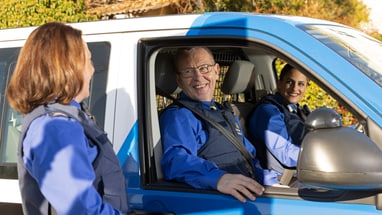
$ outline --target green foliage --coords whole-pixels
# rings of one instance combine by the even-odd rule
[[[252,1],[250,0],[205,0],[204,3],[205,5],[204,10],[205,12],[218,11],[238,11],[245,12],[252,11]]]
[[[272,0],[256,0],[255,3],[254,12],[263,13],[271,13],[293,15],[305,16],[315,18],[333,21],[348,25],[353,27],[358,28],[361,22],[367,22],[368,20],[369,12],[366,6],[361,1],[355,0],[340,0],[342,1],[334,0]]]
[[[369,21],[369,12],[366,6],[360,0],[196,0],[191,2],[192,7],[187,8],[195,12],[228,11],[234,11],[251,12],[273,14],[280,14],[304,16],[338,22],[347,25],[357,28],[359,28],[361,23]]]
[[[307,104],[311,109],[315,109],[321,107],[335,108],[337,106],[337,102],[317,85],[313,82],[310,81],[310,82],[304,97],[301,101],[302,104]]]
[[[376,31],[374,31],[368,34],[370,34],[370,36],[371,36],[381,41],[382,41],[382,34],[381,34],[375,30]]]
[[[304,97],[300,102],[300,104],[304,105],[305,104],[307,105],[313,110],[317,108],[324,107],[332,108],[342,115],[343,120],[343,124],[346,126],[351,125],[355,125],[358,121],[345,107],[339,104],[337,100],[336,100],[315,83],[310,81],[310,82]]]
[[[45,23],[54,21],[67,22],[76,22],[94,20],[97,18],[92,15],[87,14],[85,5],[83,0],[25,0],[21,1],[17,0],[9,0],[7,1],[3,1],[0,5],[0,28],[22,27],[31,26],[41,25]]]

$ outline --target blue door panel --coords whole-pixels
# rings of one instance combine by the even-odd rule
[[[253,201],[247,201],[247,203],[242,203],[230,196],[221,194],[206,194],[162,191],[134,190],[128,190],[130,202],[135,208],[140,208],[149,211],[157,211],[172,212],[178,214],[247,214],[255,215],[258,214],[286,215],[284,214],[303,215],[322,215],[327,214],[342,215],[355,215],[382,214],[382,211],[376,211],[375,205],[368,205],[349,203],[332,202],[329,200],[324,200],[328,202],[320,202],[298,199],[297,200],[281,198],[272,198],[260,197]]]

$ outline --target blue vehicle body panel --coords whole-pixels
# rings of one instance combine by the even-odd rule
[[[123,169],[125,174],[126,180],[128,183],[128,189],[131,188],[138,188],[141,186],[140,177],[139,167],[140,167],[139,157],[138,130],[138,121],[136,121],[131,129],[124,142],[120,150],[118,151],[117,156]],[[126,192],[130,193],[130,191]]]
[[[238,15],[237,13],[228,14],[226,13],[220,15],[212,13],[202,16],[196,20],[194,24],[188,32],[187,36],[229,36],[260,42],[258,41],[266,42],[277,49],[286,51],[286,55],[292,58],[298,59],[306,65],[311,71],[315,71],[315,74],[319,80],[324,80],[337,91],[352,102],[376,123],[382,127],[382,100],[378,97],[382,92],[382,88],[362,73],[355,67],[329,48],[297,27],[296,26],[309,23],[316,24],[316,20],[300,18],[304,23],[276,16],[272,19],[259,16],[251,16],[247,14]],[[339,24],[323,21],[328,25],[335,25],[340,26]],[[311,44],[311,49],[306,49],[306,44]],[[323,65],[319,62],[324,62],[327,64]]]
[[[207,194],[171,192],[154,191],[146,190],[129,190],[130,203],[136,207],[139,205],[142,210],[173,212],[177,214],[249,214],[253,215],[260,214],[271,214],[275,215],[296,214],[323,215],[321,214],[351,215],[382,214],[382,212],[376,212],[375,206],[334,202],[317,202],[305,200],[298,200],[278,198],[259,197],[254,201],[249,201],[242,203],[230,196],[219,194]]]

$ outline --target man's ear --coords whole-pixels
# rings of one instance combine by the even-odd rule
[[[216,71],[217,75],[221,74],[220,73],[220,65],[217,63],[215,63]]]
[[[177,73],[176,77],[176,81],[179,88],[183,88],[181,86],[181,80],[179,75]]]

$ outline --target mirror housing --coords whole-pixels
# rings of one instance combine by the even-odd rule
[[[297,167],[297,177],[299,181],[307,186],[331,189],[361,190],[376,189],[382,189],[382,150],[364,134],[350,127],[332,126],[337,124],[339,115],[333,114],[333,110],[329,110],[317,109],[318,114],[314,111],[309,115],[306,121],[307,125],[310,130],[305,136],[301,146]],[[312,126],[312,122],[319,122],[315,124],[320,126]]]
[[[342,116],[332,109],[328,108],[318,108],[309,114],[309,115],[305,121],[305,124],[308,129],[333,128],[340,127],[342,126]]]

